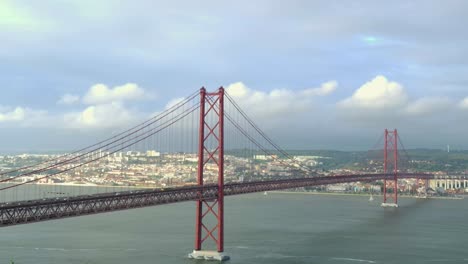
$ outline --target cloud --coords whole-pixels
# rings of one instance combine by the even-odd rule
[[[89,80],[105,80],[109,90],[125,76],[164,87],[192,87],[203,80],[209,85],[240,75],[248,86],[251,82],[250,96],[262,91],[261,87],[274,87],[289,83],[301,83],[321,76],[340,81],[339,99],[351,98],[356,89],[377,71],[407,87],[399,96],[380,100],[393,104],[392,98],[398,98],[393,105],[379,108],[379,100],[366,100],[359,96],[349,100],[348,107],[330,109],[322,107],[327,101],[336,103],[335,93],[325,99],[313,96],[302,99],[299,91],[280,92],[286,101],[293,97],[293,105],[271,96],[269,90],[262,90],[265,95],[258,106],[246,100],[246,107],[257,109],[267,117],[275,117],[274,110],[287,117],[294,111],[307,114],[307,120],[315,125],[320,118],[329,122],[332,130],[350,134],[360,127],[355,124],[338,125],[332,117],[338,111],[345,113],[358,112],[363,122],[371,123],[366,117],[374,113],[381,120],[389,115],[416,121],[419,117],[430,118],[429,102],[418,102],[422,96],[448,96],[456,103],[466,96],[468,55],[468,39],[464,33],[468,18],[463,12],[468,6],[468,1],[418,1],[395,5],[389,1],[384,4],[373,1],[344,1],[338,5],[333,1],[298,1],[293,5],[276,5],[269,1],[258,1],[256,10],[228,2],[180,3],[170,1],[156,5],[151,1],[142,1],[137,5],[130,1],[34,1],[1,0],[0,5],[0,30],[3,83],[12,84],[23,78],[16,88],[3,89],[2,99],[14,106],[33,101],[35,105],[54,105],[58,97],[50,104],[43,91],[33,87],[51,87],[51,80],[56,80],[54,86],[73,87]],[[49,19],[54,23],[51,34],[30,34],[23,29],[34,28],[37,23]],[[468,109],[468,100],[454,108],[465,122],[467,114],[460,109]],[[87,107],[110,103],[111,99],[104,102],[93,102],[75,109],[79,113],[84,111]],[[168,99],[182,95],[171,90],[164,92]],[[63,118],[63,109],[47,109]],[[310,94],[321,94],[326,92],[312,88]],[[34,99],[25,100],[21,93],[30,94]],[[420,131],[414,122],[406,128]],[[126,101],[121,105],[127,109],[131,102]],[[314,113],[322,117],[315,119],[308,116]],[[437,117],[434,126],[445,117]],[[270,102],[273,114],[268,113]],[[143,26],[148,24],[160,25],[153,27]],[[245,39],[250,39],[249,45],[245,45]],[[382,109],[392,110],[385,114]],[[157,80],[154,72],[159,72]]]
[[[15,1],[6,0],[2,0],[0,3],[0,28],[11,30],[44,31],[42,30],[49,29],[52,25],[47,17],[40,17],[36,16],[28,6],[19,4]]]
[[[463,109],[468,109],[468,97],[464,98],[459,104],[459,107]]]
[[[9,122],[20,121],[24,120],[26,116],[26,112],[25,108],[19,107],[17,107],[13,110],[4,112],[0,112],[0,122]]]
[[[13,108],[4,107],[0,108],[0,124],[7,126],[37,127],[43,127],[47,126],[51,124],[49,121],[50,117],[47,111],[43,110],[38,110],[25,107],[18,106]]]
[[[59,99],[57,103],[60,104],[67,105],[71,105],[79,102],[80,100],[80,96],[68,94],[65,94]]]
[[[70,128],[101,129],[127,126],[143,115],[135,110],[131,110],[125,103],[132,101],[142,100],[153,97],[135,83],[127,83],[123,85],[111,88],[104,84],[96,84],[92,86],[82,98],[82,103],[89,105],[83,110],[63,114],[63,120],[66,127]],[[75,102],[79,100],[79,96],[63,96],[61,101]]]
[[[136,84],[132,83],[128,83],[121,86],[117,86],[113,88],[109,88],[109,87],[103,84],[97,84],[92,86],[87,93],[83,98],[83,102],[87,104],[104,104],[112,102],[120,102],[127,101],[140,100],[145,99],[147,95],[143,89]]]
[[[435,116],[439,114],[445,114],[450,111],[455,110],[453,100],[445,96],[424,97],[413,99],[409,97],[404,86],[397,82],[390,81],[385,77],[379,75],[356,90],[351,97],[347,98],[336,103],[336,109],[338,114],[346,120],[368,126],[379,126],[391,124],[398,125],[406,124],[404,125],[415,124],[421,122],[422,118],[433,121]],[[454,116],[458,113],[454,112],[450,115]]]
[[[131,124],[135,119],[138,115],[125,108],[121,103],[112,103],[89,106],[80,112],[69,113],[65,114],[64,118],[64,122],[68,128],[73,128],[109,128],[123,126]]]
[[[336,81],[331,81],[322,84],[320,87],[296,91],[287,89],[276,89],[266,92],[251,89],[241,82],[234,83],[227,86],[226,90],[229,95],[246,110],[260,117],[279,117],[297,113],[302,113],[311,109],[314,104],[313,99],[318,96],[324,96],[329,94],[336,90],[337,85],[338,85]]]
[[[396,82],[389,81],[386,77],[379,75],[372,80],[366,83],[356,90],[352,96],[338,103],[339,107],[351,109],[385,109],[405,106],[408,102],[408,97],[402,85]]]
[[[176,98],[172,99],[166,104],[165,109],[169,109],[177,104],[181,102],[186,98],[183,97],[178,97],[180,98]]]
[[[123,127],[135,121],[139,118],[146,115],[126,105],[132,101],[148,99],[153,97],[135,83],[127,83],[120,86],[116,86],[111,88],[104,84],[96,84],[90,87],[88,91],[82,96],[70,94],[65,94],[56,103],[69,105],[81,102],[87,105],[84,109],[71,112],[60,113],[50,118],[57,121],[56,123],[60,123],[62,127],[78,129],[101,129],[119,127]]]
[[[338,83],[335,81],[331,81],[324,83],[318,88],[314,88],[308,89],[303,91],[303,94],[307,96],[323,96],[328,95],[332,93],[337,89]]]
[[[406,113],[412,115],[427,115],[434,114],[438,112],[442,112],[451,108],[452,102],[449,98],[445,97],[426,97],[417,100],[413,102],[409,103],[405,110]]]

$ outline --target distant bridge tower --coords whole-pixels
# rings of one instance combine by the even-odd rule
[[[204,186],[204,172],[205,168],[208,164],[212,167],[216,167],[218,172],[217,193],[215,198],[205,199],[205,195],[204,191],[199,192],[196,204],[195,248],[193,252],[189,254],[190,258],[198,259],[217,260],[223,261],[230,258],[223,254],[224,248],[224,88],[220,87],[217,92],[207,93],[204,87],[200,89],[200,114],[198,156],[198,165],[197,182],[199,186]],[[202,250],[202,246],[206,241],[216,245],[217,251],[212,251]]]
[[[384,141],[384,173],[391,174],[393,175],[390,179],[384,178],[383,194],[383,200],[382,207],[398,207],[398,133],[395,128],[392,132],[385,128]],[[390,193],[388,193],[388,187],[393,187],[393,195]],[[393,199],[393,203],[386,202],[389,199]],[[389,184],[387,186],[387,179],[388,181]]]

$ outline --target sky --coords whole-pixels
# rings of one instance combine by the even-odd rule
[[[42,0],[0,0],[0,151],[73,150],[95,141],[147,118],[177,99],[189,95],[204,85],[209,91],[223,86],[252,118],[280,145],[288,149],[314,149],[363,150],[371,148],[386,128],[397,128],[406,148],[437,148],[468,149],[468,15],[468,1],[461,0],[387,1],[312,1],[306,0],[208,1]]]

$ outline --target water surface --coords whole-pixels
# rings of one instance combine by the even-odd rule
[[[468,263],[468,200],[401,199],[400,208],[381,208],[378,196],[372,204],[367,197],[289,194],[274,193],[267,196],[255,194],[226,198],[226,222],[225,247],[232,259],[229,263],[267,263],[271,264],[288,263]],[[24,225],[0,228],[0,263],[8,263],[12,258],[17,264],[90,263],[102,264],[157,263],[171,264],[180,263],[204,263],[187,259],[186,255],[193,249],[195,202],[167,205]]]

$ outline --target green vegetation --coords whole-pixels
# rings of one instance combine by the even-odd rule
[[[453,151],[449,153],[441,150],[419,149],[407,151],[413,162],[409,165],[416,170],[425,171],[436,171],[459,172],[463,172],[468,171],[468,151]]]
[[[413,150],[400,151],[400,167],[411,169],[415,171],[442,171],[452,173],[463,173],[468,172],[468,150],[447,152],[443,150],[431,149],[411,149]],[[380,168],[382,166],[383,156],[382,150],[366,151],[346,151],[324,150],[288,150],[287,152],[292,156],[317,156],[316,160],[321,163],[316,167],[322,170],[345,169],[356,170]],[[242,150],[231,154],[243,155]],[[370,165],[372,159],[374,163]]]

